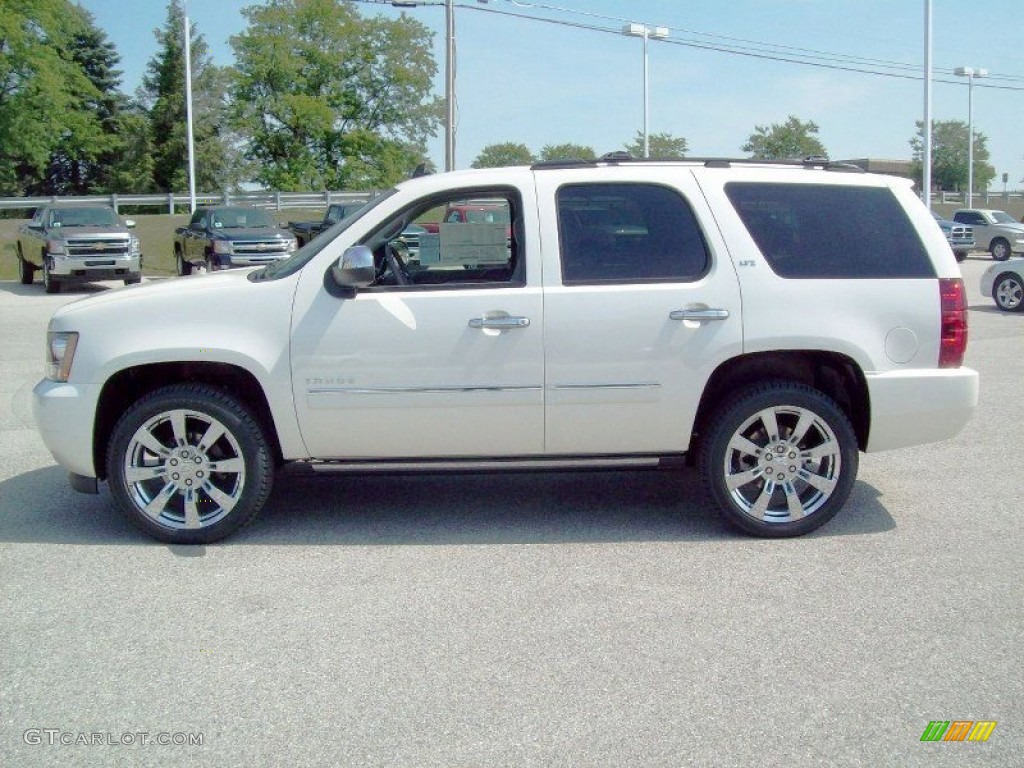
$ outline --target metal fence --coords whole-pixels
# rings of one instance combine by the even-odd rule
[[[358,192],[280,192],[274,191],[252,192],[224,192],[196,194],[196,205],[241,204],[276,210],[325,208],[332,203],[348,202],[368,199],[376,195],[376,191]],[[67,196],[0,198],[0,210],[34,209],[43,205],[58,203],[88,203],[110,205],[117,211],[123,206],[140,206],[162,208],[171,214],[182,208],[188,211],[190,206],[190,197],[188,193],[143,194],[121,194],[82,196]]]

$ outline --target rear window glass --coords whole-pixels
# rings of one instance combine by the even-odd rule
[[[708,249],[695,217],[686,200],[677,191],[657,185],[633,183],[611,183],[565,185],[558,190],[557,198],[563,283],[567,285],[637,282],[675,282],[697,280],[707,271],[709,260]]]
[[[885,188],[849,186],[731,182],[725,186],[726,193],[760,251],[778,275],[789,278],[911,278],[936,277],[928,253],[900,204],[891,191]]]

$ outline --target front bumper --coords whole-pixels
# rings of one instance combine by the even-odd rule
[[[275,253],[262,255],[218,254],[219,262],[222,268],[240,267],[261,266],[281,260],[291,255],[291,251],[282,253]]]
[[[871,424],[866,453],[912,446],[950,439],[962,430],[972,417],[978,404],[979,376],[973,369],[962,368],[899,371],[866,375],[870,398]]]
[[[93,280],[112,279],[118,279],[141,274],[141,267],[142,257],[140,256],[122,257],[99,256],[95,257],[69,257],[51,256],[51,276],[62,280],[71,279]]]
[[[100,474],[94,465],[93,448],[93,416],[96,404],[96,395],[91,388],[43,379],[33,388],[32,413],[38,430],[46,447],[62,467],[74,474],[93,479]]]

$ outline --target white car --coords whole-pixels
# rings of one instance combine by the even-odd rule
[[[396,186],[289,258],[268,266],[109,292],[61,307],[49,322],[47,377],[34,389],[34,413],[45,443],[79,490],[96,492],[102,479],[133,523],[162,541],[192,543],[221,539],[251,519],[269,497],[276,467],[302,461],[317,471],[376,472],[459,469],[672,467],[685,460],[697,465],[710,496],[728,522],[751,535],[800,536],[830,520],[843,505],[856,479],[859,451],[880,451],[951,438],[968,422],[978,402],[978,375],[962,365],[967,343],[967,312],[960,270],[943,234],[906,180],[860,173],[822,161],[786,164],[720,160],[652,161],[613,160],[465,171],[417,178]],[[439,222],[450,204],[483,197],[504,208],[501,220],[454,224],[420,236],[416,264],[405,263],[396,241],[412,222]]]
[[[1017,312],[1024,311],[1024,259],[1014,259],[1006,262],[994,264],[983,273],[980,282],[982,296],[991,297],[999,309],[1006,311]]]

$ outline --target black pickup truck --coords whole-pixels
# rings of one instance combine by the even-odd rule
[[[323,219],[319,221],[295,222],[289,222],[289,229],[296,237],[299,247],[304,245],[326,229],[350,215],[367,203],[366,199],[360,199],[337,203],[333,203],[329,205]]]
[[[296,239],[291,233],[279,227],[265,210],[248,206],[212,206],[196,208],[188,226],[175,229],[174,254],[178,275],[189,275],[195,266],[204,266],[207,272],[226,268],[262,265],[286,257],[297,249]]]

